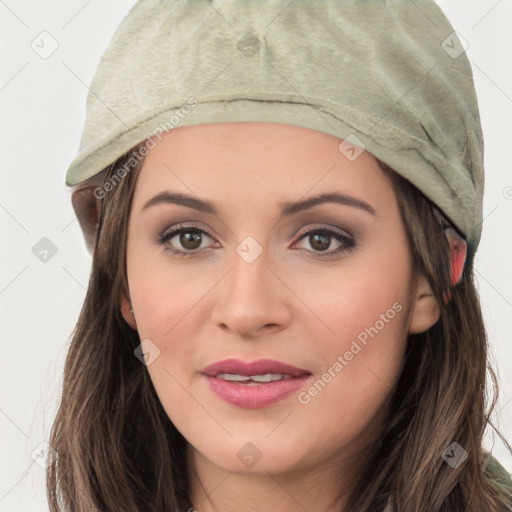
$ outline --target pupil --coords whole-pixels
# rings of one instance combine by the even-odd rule
[[[315,243],[311,243],[312,247],[322,251],[327,249],[329,247],[330,241],[330,235],[322,234],[315,234],[310,237]],[[315,244],[320,240],[320,244]]]
[[[184,248],[189,249],[196,249],[200,246],[201,238],[200,233],[191,231],[191,232],[182,233],[180,237],[180,242]],[[199,243],[193,243],[199,241]]]

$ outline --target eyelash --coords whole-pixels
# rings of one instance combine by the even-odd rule
[[[298,242],[313,234],[319,233],[330,236],[345,244],[344,248],[328,252],[323,252],[306,249],[303,249],[315,253],[315,257],[324,258],[351,252],[356,248],[356,244],[353,238],[342,233],[328,228],[316,228],[299,234]],[[205,231],[194,226],[187,226],[179,225],[170,232],[163,232],[158,238],[159,245],[165,245],[174,237],[182,233],[193,232],[205,235],[213,240],[213,238]],[[183,257],[194,257],[201,253],[199,250],[189,251],[183,251],[167,245],[164,249],[178,256]]]

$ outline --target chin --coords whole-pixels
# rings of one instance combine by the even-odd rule
[[[217,449],[212,452],[211,449],[201,450],[201,455],[206,458],[212,463],[226,471],[245,474],[283,473],[296,469],[300,459],[296,450],[291,450],[282,444],[263,439],[238,439],[231,439],[229,443],[223,446],[217,445]],[[219,441],[212,441],[213,444]]]

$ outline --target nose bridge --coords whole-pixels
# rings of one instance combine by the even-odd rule
[[[263,307],[270,298],[267,294],[269,290],[268,285],[269,274],[271,273],[266,266],[270,263],[268,256],[269,250],[264,248],[253,237],[246,237],[237,247],[232,259],[233,269],[229,281],[228,300],[234,299],[240,308],[245,307],[253,309]]]

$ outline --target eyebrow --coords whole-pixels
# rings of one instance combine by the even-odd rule
[[[288,217],[311,208],[317,205],[327,203],[334,203],[348,206],[356,208],[366,212],[372,215],[377,216],[375,209],[368,203],[358,198],[348,195],[335,192],[319,194],[299,201],[289,201],[280,203],[281,211],[280,218]],[[144,204],[142,211],[154,206],[161,204],[175,204],[195,209],[201,212],[218,216],[220,212],[213,203],[209,201],[199,199],[187,194],[164,191],[155,196]]]

